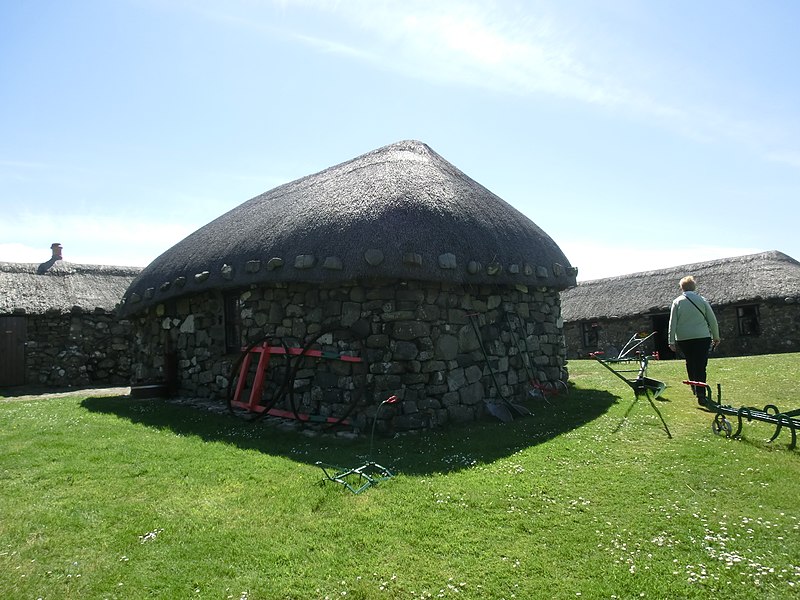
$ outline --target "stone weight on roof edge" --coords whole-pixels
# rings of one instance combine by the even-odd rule
[[[136,313],[155,303],[214,288],[235,288],[258,284],[297,281],[319,283],[375,278],[485,284],[546,286],[561,289],[575,285],[576,272],[555,242],[532,221],[418,141],[406,141],[393,144],[266,192],[238,206],[184,239],[151,263],[131,285],[126,294],[123,312]]]

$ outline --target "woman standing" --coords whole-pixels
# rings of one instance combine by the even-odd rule
[[[687,276],[680,280],[681,295],[672,302],[670,315],[668,337],[670,350],[676,351],[676,344],[685,357],[687,374],[690,381],[706,382],[706,371],[709,351],[720,343],[718,323],[710,304],[696,291],[696,283],[693,276]],[[695,387],[694,392],[701,406],[706,405],[706,387]]]

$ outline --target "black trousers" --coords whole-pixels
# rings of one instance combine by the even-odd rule
[[[708,355],[711,339],[709,337],[676,341],[678,346],[685,358],[688,379],[692,381],[706,382],[707,372]],[[706,396],[706,388],[694,388],[695,395],[701,398]]]

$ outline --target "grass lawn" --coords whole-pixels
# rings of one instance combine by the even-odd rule
[[[369,457],[369,436],[355,440],[326,435],[307,435],[165,401],[84,395],[31,399],[0,399],[0,597],[14,599],[108,599],[467,598],[800,598],[800,449],[788,450],[789,432],[767,445],[775,427],[762,423],[745,423],[742,441],[711,434],[711,415],[697,408],[683,380],[683,362],[651,362],[649,375],[670,385],[657,404],[674,438],[669,440],[655,412],[644,398],[634,402],[632,389],[594,361],[573,361],[569,364],[573,385],[569,396],[529,402],[534,414],[506,425],[491,418],[469,427],[375,439],[371,458],[397,472],[395,477],[357,495],[323,479],[316,461],[356,467]],[[711,360],[708,381],[723,383],[724,403],[762,407],[770,402],[785,410],[799,408],[800,354]]]

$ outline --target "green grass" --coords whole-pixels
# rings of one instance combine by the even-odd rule
[[[698,410],[685,386],[682,362],[653,362],[649,374],[670,384],[658,406],[674,438],[669,440],[657,416],[644,398],[634,402],[632,389],[593,360],[569,363],[574,386],[569,396],[536,405],[534,415],[506,424],[490,420],[469,427],[375,439],[372,459],[397,471],[397,476],[358,495],[323,479],[316,461],[354,467],[366,460],[370,441],[306,435],[162,401],[73,396],[31,400],[0,400],[0,596],[13,599],[176,598],[238,599],[307,598],[796,598],[800,583],[800,450],[788,450],[789,432],[767,445],[774,428],[762,423],[745,424],[742,441],[712,435],[710,414]],[[787,355],[712,360],[708,380],[722,383],[725,402],[761,406],[771,402],[786,410],[799,407],[800,356]]]

